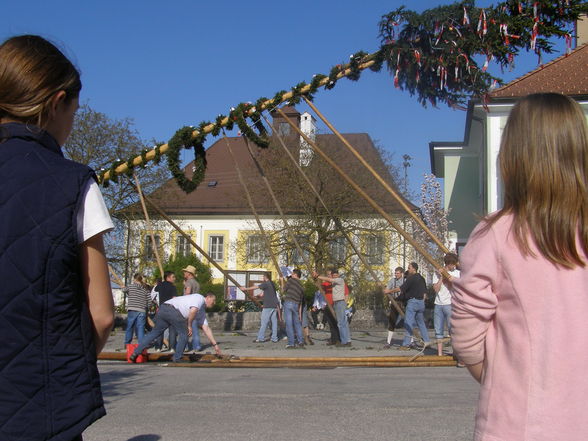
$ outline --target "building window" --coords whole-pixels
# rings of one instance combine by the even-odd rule
[[[366,237],[366,248],[365,246],[366,254],[366,259],[368,264],[373,265],[384,265],[384,239],[383,235],[371,235]]]
[[[216,235],[210,235],[209,238],[209,248],[208,252],[210,257],[215,261],[219,262],[224,260],[224,236]]]
[[[176,246],[175,253],[177,257],[189,256],[191,253],[191,245],[187,238],[181,235],[178,235],[176,239]]]
[[[346,258],[347,250],[347,240],[343,237],[339,237],[329,242],[330,254],[333,263],[340,265],[345,262]]]
[[[257,264],[267,262],[268,260],[268,253],[266,249],[266,243],[262,235],[251,235],[247,237],[246,246],[246,263],[253,263]]]
[[[150,234],[146,234],[144,237],[144,242],[145,258],[148,260],[153,260],[156,258],[153,246],[153,243],[152,238]],[[155,234],[154,237],[157,248],[159,251],[161,248],[161,242],[159,234]]]
[[[291,262],[295,265],[300,265],[304,263],[309,260],[310,253],[309,252],[309,242],[307,236],[297,235],[296,239],[302,250],[303,254],[301,256],[293,242],[292,245],[294,248],[292,252]]]
[[[289,136],[291,132],[291,128],[289,124],[285,122],[281,122],[278,127],[278,131],[281,136]]]

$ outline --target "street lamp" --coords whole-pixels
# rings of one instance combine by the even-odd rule
[[[404,154],[402,158],[403,158],[404,175],[404,196],[407,197],[407,169],[411,166],[410,162],[413,158],[407,154]],[[406,238],[403,241],[403,267],[406,271]],[[406,232],[406,216],[404,216],[403,221],[403,228]]]

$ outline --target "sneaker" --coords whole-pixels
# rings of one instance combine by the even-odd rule
[[[404,351],[408,351],[412,349],[410,346],[403,346],[405,345],[398,347],[398,350]]]
[[[268,340],[262,340],[256,339],[252,341],[255,343],[263,343],[267,341]]]
[[[276,343],[280,340],[271,340],[271,342]]]
[[[129,358],[129,361],[132,363],[136,363],[136,361],[138,357],[139,354],[133,353],[132,353]]]
[[[390,349],[391,347],[391,345],[389,344],[385,344],[383,347],[383,349]]]
[[[297,347],[298,346],[292,345],[286,345],[285,349],[296,349]]]

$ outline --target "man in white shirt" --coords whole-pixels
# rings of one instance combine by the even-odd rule
[[[445,267],[451,278],[444,278],[436,272],[433,279],[433,288],[436,293],[434,312],[434,323],[438,354],[439,356],[443,355],[443,342],[445,325],[446,323],[449,335],[451,334],[451,326],[450,322],[451,316],[451,302],[452,280],[460,277],[460,271],[457,270],[458,258],[456,254],[452,253],[447,253],[444,258]]]
[[[212,344],[217,355],[221,355],[220,349],[207,322],[206,315],[206,308],[210,308],[214,305],[216,298],[214,294],[208,293],[205,298],[199,294],[194,294],[175,297],[169,300],[161,305],[158,312],[155,317],[155,327],[140,341],[138,346],[129,358],[131,362],[135,362],[137,357],[141,354],[143,350],[150,346],[167,328],[171,326],[177,331],[178,337],[175,351],[173,357],[173,362],[180,362],[189,337],[192,335],[192,327],[194,322],[201,328]]]

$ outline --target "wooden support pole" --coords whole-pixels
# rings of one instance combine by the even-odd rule
[[[270,256],[280,280],[280,284],[283,285],[283,278],[281,274],[279,264],[277,258],[271,247],[271,242],[267,233],[266,233],[252,200],[251,194],[244,180],[240,167],[231,147],[228,139],[224,130],[223,131],[223,136],[227,146],[230,155],[234,162],[240,184],[241,184],[245,193],[248,203],[263,237]]]
[[[377,275],[368,263],[349,235],[344,229],[342,224],[339,218],[333,215],[315,186],[296,160],[291,152],[287,147],[283,139],[266,117],[262,113],[262,116],[266,122],[267,125],[272,128],[272,131],[277,138],[282,148],[300,174],[301,174],[307,184],[333,221],[338,229],[350,245],[362,263],[368,270],[373,279],[378,285],[383,286]],[[396,300],[390,297],[392,304],[399,314],[404,318],[404,312]]]
[[[416,241],[374,200],[327,155],[319,148],[317,144],[304,133],[290,120],[280,108],[276,108],[278,112],[285,120],[313,149],[319,155],[336,170],[338,174],[380,214],[383,218],[387,220],[391,226],[409,242],[425,259],[445,277],[449,277],[445,268],[438,262]]]
[[[163,218],[179,233],[204,257],[228,279],[238,288],[242,288],[242,286],[219,265],[190,237],[190,235],[183,231],[159,206],[148,197],[144,195],[144,200],[152,206],[159,215]],[[252,302],[254,302],[257,306],[261,307],[261,305],[257,299],[252,295],[246,292]]]
[[[123,281],[114,270],[111,266],[112,265],[108,264],[108,268],[111,275],[115,282],[116,283],[122,288],[126,285],[125,284]]]
[[[145,154],[145,159],[140,155],[132,159],[133,166],[137,166],[152,160],[157,156],[155,148]],[[372,58],[376,53],[365,56],[368,61],[358,65],[357,68],[363,71],[376,63]],[[114,169],[114,174],[119,175],[124,174],[129,168],[126,161]],[[337,76],[337,80],[345,77],[354,72],[346,65],[345,69],[340,72]],[[293,92],[287,92],[282,96],[281,103],[287,101],[293,97]],[[107,170],[102,177],[102,183],[109,180],[113,177],[111,172]],[[205,134],[211,133],[216,125],[210,124],[202,129]],[[264,110],[273,103],[273,100],[266,100],[261,106],[260,111]],[[168,144],[164,144],[159,147],[160,154],[165,154],[169,148]],[[331,81],[327,76],[319,82],[319,87],[327,85]],[[310,91],[310,85],[306,85],[298,92],[305,93]],[[226,126],[230,119],[226,117],[219,123],[222,127]],[[192,134],[192,138],[196,138],[200,133],[196,129]],[[255,113],[256,109],[250,109],[249,114]]]
[[[162,280],[164,272],[163,269],[162,262],[159,255],[159,247],[155,240],[155,236],[153,232],[152,225],[150,219],[145,202],[143,194],[139,180],[136,174],[137,173],[133,173],[136,189],[139,196],[142,208],[152,244],[157,263],[160,273]]]
[[[306,259],[301,246],[295,235],[291,232],[291,228],[286,218],[282,208],[261,166],[255,157],[253,153],[246,137],[243,137],[244,140],[250,155],[266,187],[283,223],[286,229],[288,235],[293,242],[299,254],[310,272],[313,270],[308,259]]]
[[[275,205],[286,228],[287,233],[294,243],[300,256],[303,260],[309,274],[309,276],[312,276],[313,269],[311,265],[310,260],[306,258],[300,245],[296,237],[292,232],[289,224],[270,184],[261,166],[255,157],[247,138],[244,138],[247,147],[250,155],[258,170],[261,177],[265,184],[267,189],[270,194]],[[327,305],[333,317],[337,317],[333,308],[327,301]],[[317,279],[315,282],[316,287],[320,290],[320,285]]]
[[[317,115],[343,143],[347,148],[368,170],[388,192],[423,230],[438,246],[444,253],[450,253],[449,249],[440,241],[426,225],[410,208],[404,200],[373,168],[345,138],[336,129],[322,114],[312,102],[305,97],[303,97],[306,102]]]

